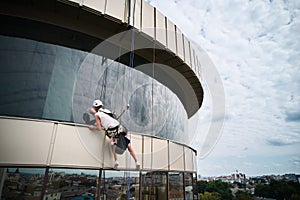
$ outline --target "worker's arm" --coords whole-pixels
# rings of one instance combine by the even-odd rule
[[[103,126],[102,128],[100,117],[97,115],[95,115],[95,117],[97,125],[98,130],[102,130]]]
[[[93,108],[94,107],[90,108],[89,112],[92,114],[96,114],[98,112]]]
[[[91,125],[89,127],[90,130],[100,130],[100,131],[105,128],[101,125],[101,121],[99,116],[97,115],[95,115],[95,121],[96,119],[97,126]]]

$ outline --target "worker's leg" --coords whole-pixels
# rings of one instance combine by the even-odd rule
[[[128,149],[133,158],[134,158],[135,162],[137,162],[137,159],[134,151],[129,142],[128,147]]]
[[[130,153],[134,159],[136,164],[136,168],[139,169],[140,169],[140,163],[138,161],[134,151],[130,144],[130,142],[127,147]]]
[[[112,145],[112,149],[114,157],[115,162],[114,163],[114,168],[117,168],[119,164],[118,160],[117,159],[116,149],[116,145]]]
[[[116,151],[116,145],[112,145],[112,149],[115,161],[116,159],[117,161],[117,155],[115,149]]]

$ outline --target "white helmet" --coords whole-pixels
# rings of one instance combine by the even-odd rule
[[[98,100],[94,100],[93,105],[93,107],[96,107],[103,106],[103,105],[102,101],[101,101],[97,99]]]

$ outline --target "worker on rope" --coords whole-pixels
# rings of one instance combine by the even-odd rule
[[[118,167],[119,163],[117,159],[117,153],[122,154],[126,149],[127,148],[134,159],[136,164],[136,168],[138,169],[140,168],[140,164],[137,159],[134,151],[130,144],[130,140],[126,137],[127,133],[127,129],[122,125],[120,123],[116,118],[112,112],[107,109],[103,109],[103,104],[100,100],[96,100],[93,102],[93,106],[94,107],[90,108],[90,113],[94,114],[96,121],[96,126],[92,125],[88,126],[90,130],[100,130],[104,129],[107,136],[111,139],[112,149],[114,156],[115,161],[114,166],[116,168]]]

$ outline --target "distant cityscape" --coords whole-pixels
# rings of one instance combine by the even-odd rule
[[[264,184],[267,185],[271,183],[273,181],[279,181],[289,182],[300,183],[300,174],[294,174],[292,173],[280,175],[272,175],[252,176],[248,176],[244,173],[242,173],[237,171],[229,175],[219,176],[206,177],[202,177],[199,174],[197,180],[200,181],[212,182],[213,181],[219,181],[217,180],[233,185],[232,192],[233,195],[239,191],[244,191],[250,194],[254,194],[255,192],[255,187],[260,184]]]
[[[207,181],[211,181],[220,180],[223,182],[234,183],[232,182],[247,183],[251,182],[254,183],[269,183],[271,179],[272,180],[282,181],[283,180],[287,181],[291,181],[300,183],[300,174],[294,174],[292,173],[280,175],[270,175],[252,176],[248,176],[245,174],[237,171],[237,172],[230,174],[232,175],[216,176],[211,176],[203,177],[200,175],[198,175],[198,180]]]

